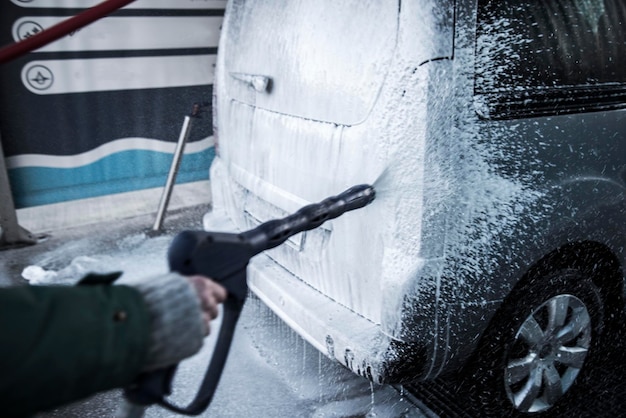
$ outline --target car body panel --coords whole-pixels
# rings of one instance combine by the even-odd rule
[[[397,23],[379,30],[387,50],[356,58],[330,75],[319,75],[331,69],[326,58],[308,70],[298,66],[310,49],[316,53],[332,40],[311,32],[323,28],[323,14],[316,12],[302,29],[302,38],[285,39],[284,31],[298,33],[301,11],[312,5],[294,1],[281,15],[266,2],[236,0],[227,9],[216,72],[216,130],[219,134],[219,154],[211,169],[214,211],[205,217],[205,228],[210,229],[213,218],[230,218],[234,229],[244,230],[286,214],[357,184],[372,183],[378,192],[374,204],[299,235],[255,260],[249,268],[249,286],[263,301],[318,349],[360,374],[380,383],[433,378],[459,367],[470,354],[503,300],[532,266],[548,254],[570,244],[591,241],[604,246],[625,266],[626,160],[624,110],[594,110],[530,117],[497,116],[498,106],[485,113],[484,101],[475,92],[477,1],[403,1],[400,5],[365,2],[364,8],[349,8],[356,23],[372,20],[371,12],[385,7],[384,19]],[[367,39],[378,33],[369,27],[354,47],[366,50]],[[365,72],[339,88],[336,83],[357,71],[363,65]],[[368,73],[372,80],[361,90],[353,82]]]

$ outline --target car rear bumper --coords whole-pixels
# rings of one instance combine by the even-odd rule
[[[271,309],[294,330],[321,352],[343,364],[354,372],[376,382],[384,380],[385,368],[382,354],[390,344],[389,337],[380,332],[379,326],[345,308],[298,279],[265,255],[260,255],[253,260],[248,269],[248,283],[251,290]]]
[[[411,367],[407,367],[407,360],[420,369],[424,364],[424,351],[416,348],[407,346],[383,332],[381,326],[359,315],[329,298],[299,279],[281,266],[263,252],[252,259],[247,270],[249,288],[274,312],[296,332],[323,354],[341,363],[355,373],[377,383],[399,383],[414,379],[415,375],[410,373]],[[225,213],[215,210],[206,214],[203,220],[204,228],[208,230],[234,231],[238,230]]]
[[[385,326],[368,319],[309,285],[272,258],[271,250],[253,257],[248,267],[248,284],[251,290],[274,312],[295,331],[322,353],[344,365],[355,373],[378,383],[402,383],[423,375],[427,357],[424,340],[417,338],[405,343],[386,331]],[[240,218],[232,220],[228,208],[234,209],[234,216],[240,215],[237,209],[246,197],[240,186],[231,176],[222,161],[216,158],[211,168],[213,210],[204,216],[203,225],[205,230],[228,232],[239,231],[248,224],[242,211]],[[394,315],[394,320],[400,319],[403,315]]]

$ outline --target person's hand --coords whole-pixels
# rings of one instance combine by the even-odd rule
[[[217,317],[219,312],[218,305],[226,300],[227,292],[225,288],[219,284],[203,276],[195,275],[186,278],[194,287],[200,300],[203,318],[206,326],[205,329],[205,335],[208,335],[210,330],[210,322]]]

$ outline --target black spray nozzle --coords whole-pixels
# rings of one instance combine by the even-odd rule
[[[327,198],[320,202],[305,206],[293,214],[284,218],[266,222],[253,229],[242,233],[243,239],[251,244],[258,252],[275,247],[283,243],[290,237],[300,232],[317,228],[325,222],[338,217],[349,211],[364,207],[373,201],[375,197],[375,191],[372,186],[364,184],[352,187],[338,195]]]
[[[250,259],[261,252],[278,246],[297,233],[317,228],[325,222],[338,217],[345,213],[369,205],[375,198],[375,189],[369,185],[357,185],[338,195],[327,198],[320,202],[305,206],[293,214],[281,219],[270,220],[250,230],[239,233],[231,233],[199,231],[184,231],[176,236],[170,247],[168,255],[171,270],[187,275],[201,274],[226,284],[230,292],[246,286],[245,281],[236,280],[232,285],[229,279],[234,276],[245,276],[245,269]],[[245,291],[236,293],[245,297]]]

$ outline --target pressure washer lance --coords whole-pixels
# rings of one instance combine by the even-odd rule
[[[305,206],[293,214],[281,219],[268,221],[253,229],[240,233],[231,233],[196,231],[183,231],[174,238],[168,250],[168,262],[171,270],[187,276],[199,274],[217,281],[227,289],[229,295],[223,305],[222,321],[215,349],[198,392],[192,402],[186,407],[176,406],[164,397],[171,395],[171,385],[177,365],[164,369],[143,374],[129,387],[124,390],[125,397],[130,401],[129,409],[141,410],[153,404],[158,404],[172,411],[186,415],[197,415],[205,411],[212,399],[220,378],[227,356],[238,319],[248,293],[246,274],[247,264],[255,255],[284,243],[288,238],[300,232],[315,229],[328,220],[336,218],[349,211],[364,207],[375,199],[375,189],[369,185],[357,185],[336,196],[328,198],[319,203]]]

